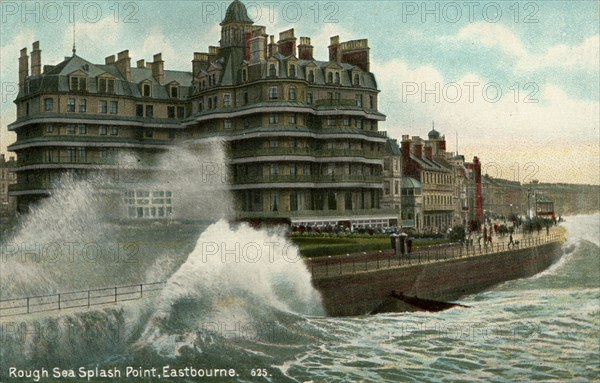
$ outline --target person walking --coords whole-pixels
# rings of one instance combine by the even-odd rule
[[[509,235],[509,241],[507,247],[510,247],[512,245],[513,247],[513,249],[515,244],[513,240],[512,232],[510,232]]]

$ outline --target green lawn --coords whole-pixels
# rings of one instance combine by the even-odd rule
[[[381,236],[369,237],[313,237],[309,236],[305,237],[293,236],[289,239],[299,247],[301,254],[306,257],[317,257],[321,256],[350,254],[364,252],[372,252],[380,250],[391,250],[390,238]],[[429,246],[449,242],[448,240],[442,239],[429,240],[427,239],[413,239],[413,249],[422,246]]]

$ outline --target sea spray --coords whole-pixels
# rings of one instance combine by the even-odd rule
[[[279,313],[310,315],[323,315],[319,295],[311,284],[311,277],[296,247],[290,244],[283,235],[263,230],[256,230],[243,223],[234,227],[221,219],[202,233],[194,250],[183,265],[169,279],[159,299],[156,314],[149,324],[140,341],[153,346],[160,354],[175,357],[180,347],[198,348],[199,336],[218,337],[226,335],[218,332],[224,328],[230,332],[242,332],[267,321],[277,320]],[[209,330],[198,334],[198,329]],[[173,331],[180,335],[174,338]]]

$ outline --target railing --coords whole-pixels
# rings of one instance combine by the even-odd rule
[[[316,183],[339,182],[351,182],[382,183],[382,176],[366,175],[271,175],[269,176],[238,176],[234,178],[232,182],[235,184],[269,183],[296,182],[312,182]]]
[[[528,237],[520,239],[518,245],[509,245],[505,242],[483,245],[477,243],[468,246],[458,243],[432,246],[423,248],[411,253],[398,256],[392,249],[369,254],[363,253],[332,257],[311,259],[308,263],[314,280],[315,279],[390,269],[440,262],[456,259],[481,256],[490,254],[529,248],[549,243],[561,241],[565,238],[560,234],[552,234],[544,236]]]
[[[321,149],[319,150],[306,147],[300,147],[296,148],[290,147],[278,147],[272,148],[267,148],[236,149],[231,151],[231,157],[235,159],[240,158],[263,156],[295,155],[300,156],[327,157],[359,157],[373,159],[381,159],[384,153],[375,151],[355,149]]]
[[[0,300],[0,317],[20,315],[77,308],[88,308],[94,306],[142,299],[146,294],[159,291],[165,286],[164,282],[150,283],[116,287],[103,288],[56,294],[35,296],[12,299]]]
[[[365,209],[343,210],[310,210],[288,211],[258,211],[254,212],[250,211],[242,211],[237,213],[238,218],[295,218],[302,217],[300,218],[327,217],[351,217],[355,219],[365,216],[367,217],[380,216],[398,215],[398,210],[391,208],[382,208],[380,209]]]

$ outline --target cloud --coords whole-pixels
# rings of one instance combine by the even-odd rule
[[[548,68],[557,68],[571,70],[582,70],[597,73],[600,67],[598,58],[600,53],[600,35],[590,36],[579,45],[571,46],[561,44],[550,47],[544,54],[536,54],[528,51],[518,35],[504,25],[491,23],[477,22],[460,29],[456,35],[441,37],[442,41],[479,44],[489,48],[496,48],[503,53],[516,59],[516,67],[520,70],[531,71]]]
[[[519,161],[523,166],[529,159],[539,165],[539,177],[544,180],[580,182],[596,182],[600,171],[598,158],[600,122],[600,103],[573,98],[557,85],[551,83],[543,84],[533,84],[527,90],[522,84],[518,92],[509,88],[512,84],[496,84],[473,73],[467,73],[454,82],[448,81],[436,68],[429,66],[411,66],[400,59],[387,62],[373,63],[372,69],[377,75],[380,90],[380,111],[387,114],[387,121],[380,126],[393,137],[400,137],[405,134],[426,136],[434,120],[437,129],[448,136],[448,150],[456,150],[455,135],[459,135],[461,151],[469,157],[476,155],[502,163],[507,173],[512,162]],[[496,89],[503,91],[497,98]],[[577,150],[564,150],[567,146]]]

